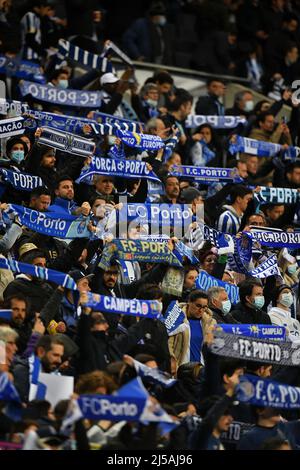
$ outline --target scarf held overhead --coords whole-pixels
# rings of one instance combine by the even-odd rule
[[[18,274],[23,273],[43,280],[52,282],[56,284],[72,290],[77,290],[77,286],[75,282],[69,275],[50,269],[32,265],[30,264],[19,262],[1,257],[0,260],[0,268],[9,270]]]
[[[222,129],[229,129],[237,127],[240,124],[246,124],[246,119],[239,116],[233,116],[229,115],[225,116],[203,115],[189,115],[184,125],[188,128],[195,128],[204,124],[210,124],[213,128]]]
[[[90,234],[89,229],[88,231],[89,218],[81,216],[77,218],[77,217],[64,213],[57,214],[49,212],[41,212],[17,205],[11,205],[12,209],[16,212],[19,217],[22,224],[34,231],[42,234],[64,239],[79,238],[89,238]]]
[[[234,335],[222,332],[215,332],[213,341],[209,347],[212,353],[220,356],[246,360],[255,361],[272,364],[277,364],[283,366],[300,366],[300,344],[290,342],[276,341],[272,341],[264,339],[256,339],[244,336]]]
[[[90,293],[87,293],[87,300],[81,304],[84,306],[92,308],[94,310],[108,313],[137,316],[138,317],[157,318],[161,311],[161,307],[160,302],[153,300],[154,301],[147,300],[127,299],[119,298]]]
[[[91,157],[95,150],[95,143],[87,139],[72,134],[46,127],[43,127],[41,134],[38,139],[37,138],[38,143],[46,145],[68,153],[69,153],[84,157]]]
[[[93,156],[90,164],[88,168],[83,169],[79,177],[76,182],[78,183],[85,182],[85,180],[89,180],[91,176],[96,175],[105,175],[113,177],[117,177],[134,178],[140,179],[141,178],[148,179],[153,181],[160,182],[160,180],[153,171],[148,170],[147,163],[133,160],[114,159],[110,158],[98,157]]]
[[[265,407],[288,409],[300,409],[300,387],[296,387],[279,383],[269,379],[262,378],[252,375],[247,375],[247,374],[240,377],[240,382],[237,387],[237,399],[242,402],[247,404]]]
[[[173,266],[182,267],[180,262],[165,243],[131,240],[124,240],[114,239],[111,243],[106,245],[104,249],[99,263],[99,267],[105,270],[109,268],[111,260],[125,260],[156,263],[165,263]]]
[[[43,85],[27,81],[22,81],[19,85],[22,96],[30,95],[37,100],[59,105],[62,106],[69,106],[93,108],[97,108],[101,106],[100,92],[96,91],[87,91],[71,89],[63,89],[47,85]]]

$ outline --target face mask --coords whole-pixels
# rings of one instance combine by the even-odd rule
[[[225,301],[222,301],[222,304],[221,309],[224,314],[230,313],[229,312],[231,309],[231,301],[229,299]]]
[[[147,99],[146,102],[149,106],[156,108],[158,104],[158,101],[156,100],[151,99]]]
[[[256,296],[254,299],[254,304],[253,302],[254,306],[258,309],[260,309],[264,306],[265,300],[264,296]]]
[[[116,141],[116,137],[114,136],[109,136],[108,139],[108,143],[110,146],[114,145]]]
[[[249,100],[245,102],[245,106],[244,110],[247,112],[251,112],[254,108],[254,102],[253,100]]]
[[[280,298],[280,303],[286,307],[290,308],[289,307],[293,304],[293,297],[292,293],[283,293],[281,299]]]
[[[288,273],[291,274],[295,274],[295,271],[296,273],[298,267],[297,263],[296,263],[289,265],[287,269]]]
[[[66,79],[61,79],[60,81],[59,79],[58,86],[59,87],[63,89],[69,88],[68,87],[68,80]]]
[[[23,161],[24,159],[24,150],[14,150],[16,151],[12,151],[11,155],[11,159],[17,163],[19,163]]]

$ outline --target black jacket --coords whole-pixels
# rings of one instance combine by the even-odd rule
[[[216,97],[212,95],[206,95],[208,96],[203,96],[199,97],[198,101],[197,101],[195,110],[197,115],[215,115],[217,116],[222,115],[221,110],[224,109],[223,105],[218,101],[217,97]]]
[[[226,323],[230,324],[239,323],[232,315],[231,313],[225,314],[220,310],[211,308],[210,309],[213,313],[213,317],[216,321],[218,323]]]
[[[9,284],[6,288],[3,293],[4,300],[14,295],[23,294],[29,301],[29,319],[34,318],[36,312],[40,312],[51,296],[53,292],[53,288],[48,283],[34,278],[30,280],[26,277],[18,277]]]
[[[237,322],[245,324],[272,324],[272,323],[268,314],[262,310],[257,309],[248,307],[241,303],[240,302],[232,312],[231,311],[232,316]]]

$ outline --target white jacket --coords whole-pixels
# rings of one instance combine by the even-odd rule
[[[299,321],[291,317],[290,312],[282,309],[278,307],[273,307],[267,312],[272,322],[272,324],[286,327],[287,331],[287,336],[291,341],[296,342],[294,341],[300,342],[300,325]]]

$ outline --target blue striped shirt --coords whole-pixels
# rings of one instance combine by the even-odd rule
[[[234,235],[238,233],[241,223],[242,218],[243,217],[238,215],[232,206],[224,206],[227,210],[221,214],[218,220],[217,225],[217,229],[222,232],[224,233],[228,233]]]

